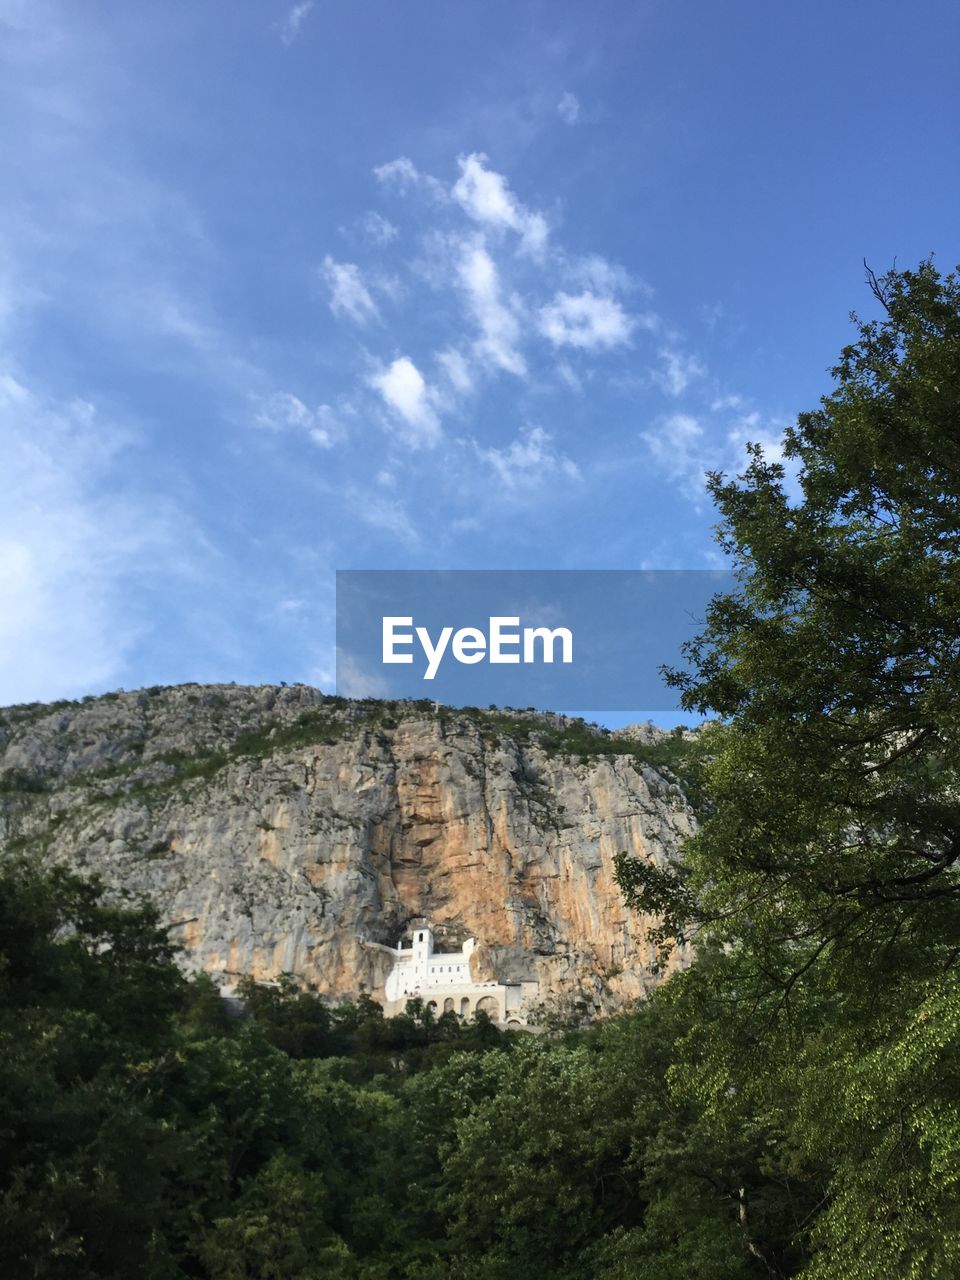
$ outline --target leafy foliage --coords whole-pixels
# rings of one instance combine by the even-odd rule
[[[960,1246],[956,1169],[960,1135],[957,1023],[960,940],[960,305],[960,281],[926,264],[869,280],[883,316],[859,325],[859,338],[841,353],[834,390],[786,434],[785,459],[799,477],[794,497],[782,464],[768,462],[758,449],[739,480],[713,475],[709,485],[721,513],[720,540],[738,568],[739,589],[712,602],[703,634],[686,650],[691,670],[671,673],[687,708],[721,717],[704,737],[710,812],[671,884],[646,882],[642,869],[622,863],[621,882],[634,906],[656,900],[673,914],[667,928],[720,942],[726,954],[700,993],[684,1056],[687,1085],[721,1124],[733,1096],[761,1110],[779,1095],[795,1099],[788,1140],[800,1151],[826,1159],[833,1171],[826,1210],[818,1220],[809,1275],[819,1277],[956,1276]],[[748,1026],[755,1040],[745,1081],[741,1042]]]
[[[699,1107],[672,1103],[667,1072],[685,1028],[681,1008],[660,997],[617,1023],[557,1039],[500,1031],[483,1016],[466,1025],[413,999],[402,1016],[388,1019],[368,996],[330,1008],[286,979],[273,986],[244,983],[245,1017],[231,1016],[208,979],[183,980],[152,909],[107,903],[96,884],[12,858],[0,865],[0,1274],[12,1277],[276,1279],[431,1277],[587,1280],[612,1274],[655,1277],[683,1264],[706,1276],[748,1277],[766,1274],[751,1247],[790,1257],[793,1220],[759,1122],[739,1137],[733,1154],[716,1140]],[[750,1188],[750,1231],[741,1222],[741,1188]]]

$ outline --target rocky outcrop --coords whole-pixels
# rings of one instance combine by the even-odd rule
[[[442,947],[476,937],[476,980],[538,981],[545,1004],[578,998],[607,1013],[644,994],[653,980],[647,921],[625,909],[614,881],[613,859],[622,849],[659,862],[675,858],[680,842],[694,827],[693,813],[676,778],[643,762],[642,742],[665,737],[648,725],[632,737],[595,736],[562,718],[456,711],[424,704],[347,702],[306,687],[182,686],[116,694],[77,703],[9,708],[0,714],[0,840],[6,850],[28,849],[101,876],[112,889],[153,898],[182,947],[185,968],[206,970],[227,984],[244,974],[267,980],[286,970],[326,996],[382,991],[391,958],[376,944],[394,944],[411,919],[429,919]]]

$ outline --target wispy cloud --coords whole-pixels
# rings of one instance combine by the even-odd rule
[[[478,448],[479,456],[493,469],[501,483],[510,491],[536,487],[551,479],[561,477],[574,481],[580,478],[579,469],[571,459],[554,448],[551,435],[538,425],[528,428],[505,448]]]
[[[354,656],[343,649],[338,649],[336,655],[336,684],[338,693],[349,698],[378,698],[386,697],[389,691],[388,685],[382,676],[372,672],[362,666]]]
[[[336,316],[345,316],[361,326],[380,317],[379,310],[363,280],[360,269],[355,263],[337,262],[328,254],[324,259],[321,272],[330,290],[330,308]]]
[[[651,429],[640,433],[651,461],[659,472],[678,484],[685,496],[699,506],[705,503],[705,479],[707,472],[740,473],[747,463],[746,444],[759,444],[767,461],[783,463],[783,422],[764,422],[760,414],[754,411],[740,416],[732,425],[723,426],[703,416],[680,413],[665,416]],[[795,492],[797,487],[796,470],[788,465],[786,479],[787,493]]]
[[[314,6],[315,0],[301,0],[288,11],[281,25],[281,40],[287,46],[291,45],[298,38],[304,23]]]
[[[703,491],[702,479],[709,466],[707,456],[709,447],[707,435],[701,422],[691,414],[677,413],[664,418],[655,429],[640,433],[654,462],[665,475],[695,489],[699,493]]]
[[[142,370],[215,382],[239,401],[262,375],[246,354],[231,319],[217,313],[210,288],[221,260],[202,211],[191,192],[142,165],[123,118],[125,102],[137,96],[120,59],[104,58],[110,24],[85,24],[71,5],[38,2],[19,6],[16,22],[25,38],[0,42],[0,72],[8,137],[7,162],[10,193],[0,220],[0,289],[9,296],[0,309],[31,315],[33,332],[41,346],[49,334],[77,329],[99,345],[98,364],[107,369],[118,352]],[[22,328],[11,340],[23,351],[31,338]]]
[[[539,310],[539,322],[542,333],[556,346],[570,346],[587,350],[615,347],[629,341],[633,322],[616,300],[586,291],[578,295],[572,295],[562,292],[556,294],[553,301]]]
[[[424,192],[437,202],[443,204],[449,200],[449,194],[441,182],[432,176],[421,172],[408,157],[403,156],[373,168],[373,173],[378,182],[385,188],[391,188],[402,193],[417,190]]]
[[[520,326],[515,314],[502,298],[498,271],[492,258],[480,240],[465,244],[458,270],[459,279],[468,299],[471,311],[480,331],[480,336],[473,349],[484,364],[521,376],[526,373],[526,363],[518,348]]]
[[[733,409],[738,409],[742,407],[744,403],[743,397],[736,393],[717,396],[710,404],[711,411],[716,412]]]
[[[737,468],[742,466],[745,460],[747,443],[759,445],[767,461],[773,463],[782,463],[786,461],[784,452],[783,429],[784,423],[764,422],[759,412],[753,411],[742,415],[727,432],[726,441],[728,452],[728,468]]]
[[[602,295],[612,295],[631,290],[649,291],[632,277],[623,267],[598,254],[587,254],[574,259],[566,264],[565,272],[571,282],[578,287],[587,289]],[[649,328],[654,326],[649,320],[644,325]]]
[[[546,220],[542,214],[529,210],[513,196],[504,176],[486,166],[487,157],[481,153],[473,153],[459,159],[460,177],[452,189],[452,196],[472,220],[487,227],[512,230],[520,236],[522,248],[533,255],[541,255],[546,246],[549,232]]]
[[[571,390],[579,394],[583,391],[583,383],[580,377],[570,365],[565,361],[560,361],[556,367],[556,373],[560,380]]]
[[[386,360],[359,375],[387,409],[390,428],[409,447],[436,446],[444,437],[440,422],[483,412],[484,396],[503,374],[519,379],[532,395],[562,385],[579,393],[590,375],[589,358],[630,346],[638,334],[659,330],[660,319],[653,311],[628,309],[627,297],[649,295],[649,289],[617,263],[598,253],[571,254],[551,237],[546,216],[519,198],[508,180],[480,151],[459,156],[456,177],[447,186],[404,155],[378,166],[373,173],[385,196],[410,200],[418,225],[416,256],[405,263],[407,301],[422,298],[411,329],[392,334],[394,346],[407,345],[410,331],[421,335],[432,313],[443,317],[444,339]],[[520,434],[511,445],[478,452],[512,490],[534,490],[519,480],[537,473],[570,475],[575,462],[554,452],[548,434],[538,427]],[[360,324],[378,314],[373,294],[377,269],[327,261],[329,282],[339,291],[338,309]],[[376,248],[394,253],[392,233],[378,234],[379,224],[367,216]],[[577,353],[576,369],[572,359],[556,361],[557,352]],[[423,304],[424,286],[434,296]],[[464,219],[476,229],[464,230]]]
[[[361,221],[361,229],[367,240],[374,245],[384,246],[396,239],[399,233],[397,227],[381,214],[375,211],[368,211]]]
[[[396,542],[410,548],[419,547],[421,539],[400,499],[386,496],[371,489],[352,486],[346,494],[352,510],[356,511],[362,523],[385,533]]]
[[[674,397],[678,397],[684,394],[692,382],[705,374],[705,367],[696,356],[671,349],[662,349],[659,354],[661,366],[653,372],[654,379],[666,393]]]
[[[567,91],[563,93],[557,104],[557,112],[563,122],[569,126],[572,126],[579,122],[581,110],[579,100],[572,92]]]
[[[437,354],[437,361],[443,370],[452,387],[461,394],[468,394],[474,387],[474,378],[468,361],[461,352],[455,349],[445,349]]]
[[[297,396],[287,392],[277,392],[267,395],[252,394],[251,398],[254,408],[254,425],[275,431],[294,429],[304,432],[314,444],[324,448],[329,448],[343,437],[343,430],[333,409],[328,404],[322,404],[312,411]]]
[[[137,616],[133,586],[160,577],[172,589],[171,578],[199,571],[202,553],[189,520],[161,495],[138,491],[128,482],[118,491],[115,481],[120,456],[134,445],[134,436],[102,418],[94,406],[81,400],[59,401],[5,373],[0,373],[0,445],[4,459],[5,497],[0,516],[0,703],[73,695],[117,682],[129,651],[147,624]]]
[[[393,185],[403,190],[419,185],[421,176],[412,161],[407,157],[399,157],[374,168],[373,172],[378,182],[387,185]]]

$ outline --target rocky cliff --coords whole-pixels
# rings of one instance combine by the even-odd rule
[[[0,712],[0,842],[6,851],[28,850],[100,874],[111,888],[153,898],[183,949],[185,967],[206,970],[228,985],[245,973],[264,980],[290,970],[306,985],[331,996],[381,991],[390,960],[374,943],[394,944],[412,919],[431,920],[443,945],[477,937],[476,979],[537,980],[546,1006],[579,998],[606,1013],[643,994],[652,981],[646,921],[625,910],[613,878],[613,858],[621,849],[658,861],[672,858],[695,822],[683,786],[662,762],[667,735],[645,726],[614,736],[556,717],[435,708],[431,704],[348,702],[309,687],[185,686],[112,694],[72,703],[12,707]]]

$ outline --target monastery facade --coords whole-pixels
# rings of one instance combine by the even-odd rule
[[[413,927],[411,942],[401,940],[397,948],[382,948],[394,956],[394,963],[385,983],[385,1015],[392,1016],[404,1011],[407,1000],[419,997],[439,1015],[451,1011],[467,1021],[479,1010],[499,1025],[514,1028],[527,1025],[527,1014],[536,1001],[539,988],[536,982],[511,983],[477,982],[471,977],[470,958],[476,947],[476,940],[470,937],[457,952],[438,952],[434,950],[434,935],[428,924]]]

